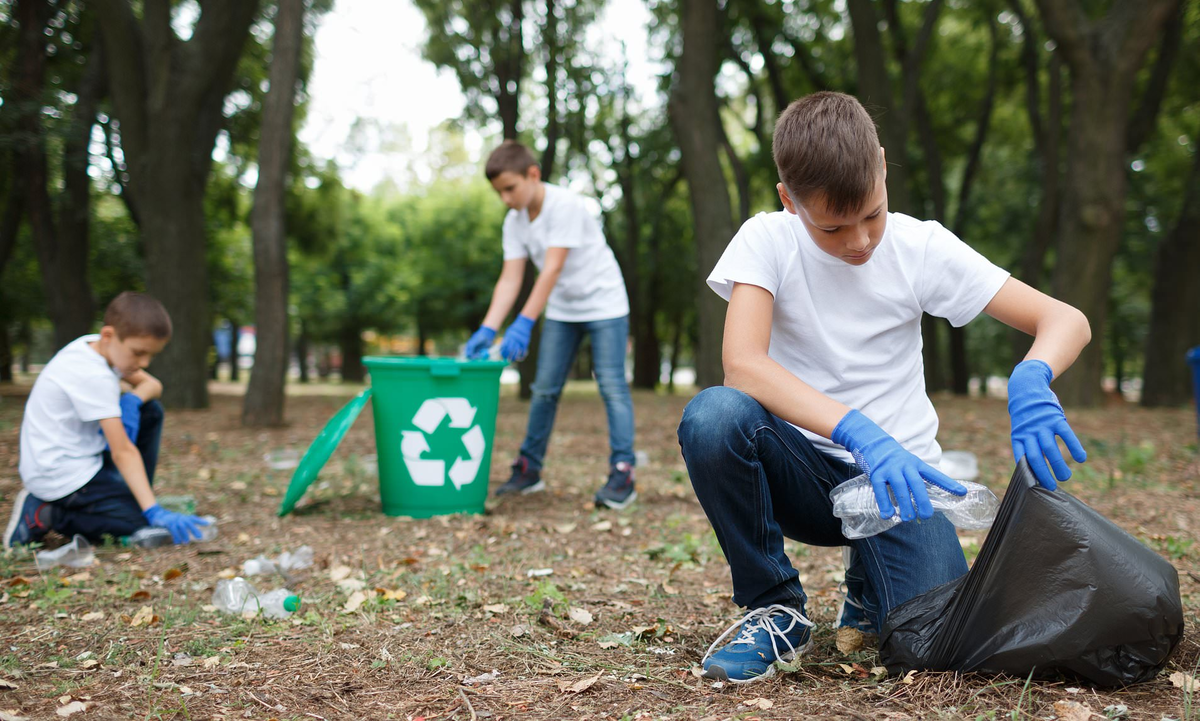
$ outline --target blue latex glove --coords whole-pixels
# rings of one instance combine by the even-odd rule
[[[881,518],[889,518],[896,514],[888,492],[890,488],[895,497],[900,516],[903,521],[914,520],[914,515],[924,519],[932,518],[934,511],[925,488],[926,481],[958,496],[967,494],[966,488],[906,450],[893,438],[858,410],[851,410],[835,427],[831,439],[851,451],[862,469],[869,474],[879,508]]]
[[[209,522],[196,516],[180,514],[163,509],[160,505],[156,504],[150,508],[143,511],[143,515],[148,523],[152,526],[169,529],[175,544],[188,544],[192,539],[199,540],[202,536],[200,528],[209,525]]]
[[[516,319],[509,327],[505,334],[501,347],[501,354],[504,359],[511,362],[524,360],[528,352],[532,330],[535,324],[535,320],[519,314]]]
[[[1041,485],[1049,490],[1056,490],[1057,481],[1070,479],[1071,473],[1057,443],[1056,436],[1061,437],[1075,461],[1081,463],[1086,460],[1086,452],[1068,424],[1063,409],[1049,386],[1054,372],[1043,360],[1024,360],[1015,367],[1008,382],[1008,408],[1011,420],[1011,437],[1014,459],[1018,461],[1025,456],[1031,469]]]
[[[469,360],[478,360],[487,359],[488,351],[494,341],[496,334],[496,330],[486,326],[481,325],[479,329],[473,333],[467,342],[464,351],[465,357]]]

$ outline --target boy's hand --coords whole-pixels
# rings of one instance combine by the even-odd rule
[[[139,370],[124,378],[132,387],[130,392],[139,397],[143,403],[160,398],[163,391],[163,386],[161,382],[144,370]]]
[[[885,519],[893,516],[895,511],[888,492],[889,487],[893,491],[902,521],[909,521],[918,516],[923,519],[931,518],[934,512],[925,487],[926,481],[956,495],[966,495],[966,488],[906,450],[893,438],[859,411],[851,410],[834,429],[831,439],[850,450],[869,475],[880,511],[880,516]]]
[[[1049,490],[1056,490],[1057,481],[1070,479],[1071,472],[1058,446],[1056,437],[1062,438],[1075,461],[1081,463],[1086,460],[1086,452],[1068,424],[1064,412],[1055,395],[1049,388],[1054,373],[1049,365],[1041,360],[1032,359],[1023,361],[1014,368],[1008,383],[1008,405],[1011,421],[1011,436],[1014,458],[1017,462],[1025,455],[1031,469],[1041,485]]]
[[[163,509],[160,505],[156,504],[142,512],[149,525],[167,529],[171,534],[175,544],[187,544],[193,539],[198,540],[202,539],[201,527],[209,525],[209,522],[196,516],[180,514]]]
[[[481,325],[479,329],[473,333],[467,342],[464,351],[465,357],[469,360],[482,360],[487,358],[488,350],[494,341],[496,334],[496,330],[487,326]]]
[[[511,362],[524,360],[527,354],[533,328],[535,324],[535,320],[523,315],[518,315],[517,319],[510,325],[504,337],[501,347],[501,354],[504,359]]]

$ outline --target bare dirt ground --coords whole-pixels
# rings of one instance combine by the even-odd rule
[[[591,500],[606,471],[606,419],[593,385],[580,384],[564,397],[545,472],[548,492],[495,504],[486,515],[409,520],[380,513],[371,413],[364,412],[298,512],[281,519],[274,515],[292,471],[269,469],[263,455],[285,448],[302,452],[324,423],[357,388],[306,388],[288,401],[288,428],[263,432],[239,427],[240,399],[222,385],[209,410],[169,413],[156,486],[160,494],[192,494],[201,512],[218,517],[220,537],[208,544],[147,550],[102,546],[93,567],[38,572],[29,551],[0,554],[0,718],[57,719],[83,704],[75,719],[661,719],[1015,719],[1086,718],[1063,701],[1088,706],[1094,719],[1121,716],[1132,719],[1200,718],[1199,701],[1167,679],[1175,671],[1194,676],[1200,652],[1200,475],[1194,410],[1148,411],[1124,404],[1070,415],[1091,457],[1066,487],[1171,561],[1179,571],[1188,624],[1186,637],[1159,679],[1124,690],[1091,689],[1075,683],[922,672],[901,680],[871,672],[879,663],[874,651],[839,652],[833,634],[842,570],[839,549],[788,548],[811,597],[808,613],[818,624],[814,650],[791,672],[748,686],[718,688],[690,673],[711,641],[735,619],[727,566],[690,487],[674,435],[687,396],[636,394],[637,442],[650,461],[637,471],[640,500],[626,512],[596,511]],[[295,573],[292,588],[304,598],[301,611],[284,622],[226,616],[211,608],[214,585],[250,559],[304,546],[315,549],[315,566]],[[1002,494],[1012,470],[1005,405],[1001,400],[938,398],[943,447],[976,452],[983,482]],[[18,433],[27,386],[0,388],[0,512],[5,520],[17,490]],[[492,484],[503,481],[522,435],[528,406],[505,390],[492,459]],[[969,558],[977,551],[984,533],[962,533]],[[533,569],[552,569],[552,575],[529,577]]]

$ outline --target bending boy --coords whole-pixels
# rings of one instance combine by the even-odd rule
[[[494,494],[541,492],[545,486],[540,475],[562,390],[584,335],[591,338],[594,371],[607,412],[610,447],[608,482],[595,494],[596,505],[622,510],[635,500],[633,407],[624,369],[629,326],[629,306],[622,273],[597,221],[580,196],[567,189],[542,181],[538,164],[528,149],[514,141],[506,141],[489,156],[484,173],[509,209],[503,225],[504,264],[483,324],[470,338],[465,349],[468,358],[484,358],[520,292],[528,258],[540,271],[528,299],[504,336],[500,352],[508,362],[525,359],[533,328],[544,308],[545,315],[526,436],[509,478]]]
[[[1071,476],[1055,440],[1060,436],[1078,462],[1086,458],[1048,384],[1069,366],[1091,337],[1088,322],[1081,312],[1010,277],[937,223],[888,212],[885,157],[872,119],[854,97],[822,91],[793,102],[780,116],[772,139],[783,211],[755,216],[743,225],[708,278],[709,285],[729,302],[723,344],[725,386],[703,390],[686,407],[678,433],[691,480],[731,567],[735,601],[749,612],[714,643],[702,663],[707,677],[741,683],[771,676],[775,660],[789,660],[810,645],[813,624],[805,615],[806,594],[784,550],[784,537],[819,546],[850,546],[846,594],[838,624],[877,632],[891,607],[966,573],[967,565],[952,524],[930,507],[926,482],[962,495],[966,489],[939,471],[938,418],[924,386],[920,318],[925,311],[961,327],[982,312],[1036,337],[1027,357],[1012,372],[1008,387],[1014,457],[1025,455],[1044,487]],[[843,537],[828,494],[835,486],[863,472],[869,473],[883,518],[894,514],[891,496],[904,522],[874,537],[851,541]],[[714,652],[740,626],[740,634]]]
[[[19,470],[24,487],[18,495],[3,539],[5,547],[39,542],[52,529],[67,537],[78,533],[95,542],[105,535],[126,536],[148,525],[169,529],[176,544],[200,538],[203,519],[167,511],[157,504],[151,485],[157,460],[162,426],[161,383],[144,370],[169,341],[172,324],[160,301],[141,293],[123,292],[107,306],[100,334],[82,336],[58,351],[38,377],[27,402],[21,428]],[[122,379],[132,387],[131,392],[121,394]]]

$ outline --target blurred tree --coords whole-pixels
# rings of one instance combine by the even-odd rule
[[[1037,0],[1046,29],[1062,52],[1071,76],[1071,116],[1067,150],[1066,183],[1061,201],[1058,256],[1052,282],[1054,296],[1082,310],[1089,317],[1094,335],[1101,336],[1107,329],[1113,261],[1121,241],[1125,209],[1127,160],[1130,130],[1147,121],[1131,124],[1137,75],[1149,50],[1162,35],[1164,26],[1178,6],[1178,0],[1115,1],[1100,15],[1077,0]],[[1071,369],[1056,381],[1056,394],[1066,405],[1091,406],[1099,403],[1105,344],[1093,342],[1085,349]],[[1158,111],[1153,102],[1143,105],[1152,116]]]
[[[283,424],[285,395],[284,389],[288,360],[288,271],[285,223],[285,183],[291,157],[294,112],[304,25],[304,0],[279,0],[274,21],[274,45],[270,68],[270,84],[265,100],[259,146],[258,176],[251,219],[254,240],[256,345],[254,369],[244,401],[242,421],[247,426],[277,426]]]
[[[205,362],[211,333],[205,264],[206,230],[204,192],[211,169],[213,144],[224,120],[223,107],[251,24],[258,10],[258,0],[213,0],[203,3],[189,39],[181,40],[172,26],[172,4],[167,0],[144,0],[139,17],[129,0],[97,0],[95,7],[104,36],[109,83],[128,178],[124,191],[132,196],[145,245],[148,290],[163,301],[174,321],[175,335],[155,365],[165,384],[164,401],[171,406],[202,407],[207,405]]]

